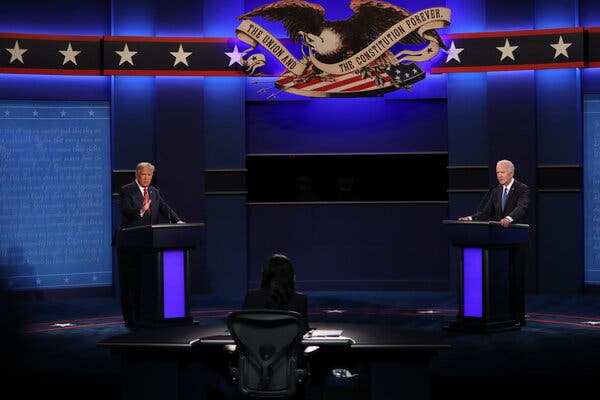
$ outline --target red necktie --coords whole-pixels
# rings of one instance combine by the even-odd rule
[[[149,201],[149,197],[147,187],[144,187],[143,190],[144,199],[144,203],[147,203]],[[149,216],[151,214],[151,210],[150,207],[149,207],[146,212]]]

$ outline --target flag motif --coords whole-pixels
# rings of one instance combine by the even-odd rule
[[[315,73],[314,67],[309,66],[303,75],[297,76],[288,71],[282,74],[275,84],[278,89],[295,94],[312,97],[339,97],[376,96],[405,87],[425,78],[425,73],[419,66],[413,63],[407,65],[399,64],[386,67],[380,67],[373,63],[367,72],[353,72],[339,75]]]
[[[506,71],[515,70],[531,70],[565,68],[582,68],[586,66],[586,62],[594,62],[593,57],[586,61],[586,45],[584,28],[567,28],[565,29],[556,29],[458,34],[448,35],[444,37],[449,46],[446,57],[439,60],[431,69],[431,73],[466,72]],[[588,47],[593,50],[593,45]]]
[[[247,72],[239,52],[234,47],[237,39],[217,38],[133,37],[52,35],[17,33],[0,33],[0,73],[79,75],[175,75],[222,76],[246,76]],[[432,65],[431,73],[439,73],[512,70],[532,70],[556,68],[600,68],[600,28],[568,28],[502,32],[460,33],[444,36],[444,41],[450,49]],[[399,76],[393,71],[378,71],[360,83],[347,82],[357,76],[354,72],[346,74],[316,78],[310,85],[298,79],[307,75],[302,75],[295,80],[289,73],[283,74],[277,84],[283,87],[312,92],[323,97],[324,87],[331,84],[333,96],[343,96],[352,91],[366,95],[376,95],[394,90],[393,80],[398,77],[403,84],[407,78],[409,84],[422,79],[419,71],[416,77],[404,78],[412,72],[405,69],[406,65],[400,65],[403,76]],[[377,86],[382,79],[384,86]]]

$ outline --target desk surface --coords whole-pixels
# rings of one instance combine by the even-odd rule
[[[440,335],[428,332],[411,331],[395,327],[361,324],[335,323],[311,323],[311,328],[342,331],[340,337],[322,338],[305,338],[302,343],[307,346],[347,346],[354,350],[366,349],[375,350],[379,349],[384,350],[390,349],[399,350],[423,350],[434,351],[450,349],[450,345],[446,343]],[[165,327],[142,330],[118,335],[99,341],[96,347],[120,350],[147,348],[162,349],[177,348],[181,349],[204,348],[211,346],[221,346],[225,344],[233,344],[233,340],[229,337],[224,324],[206,325],[195,324],[187,326]]]

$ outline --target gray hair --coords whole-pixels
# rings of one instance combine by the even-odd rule
[[[155,169],[155,166],[152,164],[148,162],[139,162],[136,167],[136,171],[141,170],[139,169],[145,168],[150,169],[153,173]]]
[[[510,171],[514,173],[515,169],[514,164],[509,160],[504,159],[497,162],[497,165],[502,164],[506,164],[508,167]]]

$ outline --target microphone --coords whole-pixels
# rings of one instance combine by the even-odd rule
[[[475,214],[481,210],[481,209],[486,203],[489,200],[491,193],[495,186],[491,186],[487,191],[485,195],[480,202],[477,207],[474,214]]]
[[[155,186],[155,187],[158,192],[159,198],[162,203],[166,207],[169,224],[172,224],[172,213],[175,214],[171,209],[164,197],[163,198],[162,192],[159,188]]]

